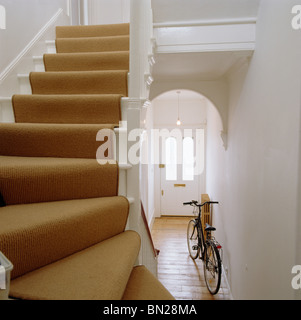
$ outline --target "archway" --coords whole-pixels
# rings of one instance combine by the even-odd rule
[[[219,114],[222,124],[221,137],[223,141],[225,149],[227,148],[227,141],[228,107],[228,89],[227,84],[223,81],[204,81],[190,82],[184,81],[178,82],[179,81],[171,82],[163,82],[155,81],[152,85],[150,90],[149,99],[151,101],[168,92],[179,90],[179,88],[196,93],[205,98],[215,107]]]
[[[151,100],[152,124],[152,128],[159,129],[166,129],[170,131],[179,128],[176,123],[179,115],[182,129],[191,129],[196,138],[196,131],[199,139],[204,134],[203,140],[194,150],[194,155],[199,155],[200,164],[198,164],[198,168],[195,172],[197,183],[193,189],[189,187],[190,182],[184,181],[184,169],[178,167],[177,177],[182,177],[182,181],[170,179],[172,183],[166,183],[163,177],[166,177],[171,174],[165,167],[161,168],[156,163],[154,167],[154,176],[155,202],[155,213],[158,218],[161,214],[168,215],[168,213],[162,211],[162,196],[166,195],[165,188],[173,187],[177,185],[182,187],[185,186],[187,191],[187,198],[182,202],[191,200],[193,196],[197,201],[201,193],[206,193],[206,140],[207,110],[211,110],[210,115],[217,119],[217,125],[210,129],[215,130],[223,131],[223,126],[221,117],[219,111],[212,102],[204,95],[194,90],[178,89],[170,90],[157,95]],[[176,215],[176,208],[180,207],[179,215],[189,215],[190,211],[183,212],[183,206],[178,205],[171,209],[172,215]],[[178,199],[180,194],[185,196],[185,188],[178,188],[181,192],[176,195],[171,196],[171,199]],[[162,144],[164,140],[160,140],[160,152],[164,153]],[[183,148],[188,147],[184,145],[185,136],[182,135],[183,139]],[[178,101],[178,93],[180,90],[180,98]],[[195,194],[188,190],[196,190]],[[200,144],[204,149],[202,152],[200,146]],[[150,150],[150,153],[154,153],[154,150]],[[186,139],[187,143],[192,140]],[[159,137],[163,139],[163,134]],[[170,147],[168,144],[166,148]]]

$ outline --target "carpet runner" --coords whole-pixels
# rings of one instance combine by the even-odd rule
[[[101,165],[96,160],[97,149],[103,142],[96,141],[96,133],[103,128],[112,132],[121,119],[121,97],[127,96],[129,63],[129,24],[112,24],[114,25],[58,27],[56,40],[57,54],[44,54],[45,72],[30,72],[31,95],[14,95],[12,100],[16,124],[0,124],[0,250],[14,265],[9,296],[13,299],[38,300],[52,300],[151,299],[155,300],[174,299],[171,295],[145,267],[135,265],[140,248],[140,237],[135,231],[125,231],[129,210],[128,199],[118,195],[119,167],[116,161]]]

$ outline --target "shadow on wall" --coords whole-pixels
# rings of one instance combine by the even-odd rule
[[[6,10],[4,6],[0,5],[0,28],[1,30],[5,30],[6,28]]]

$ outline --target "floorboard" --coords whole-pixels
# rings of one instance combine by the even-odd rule
[[[155,247],[161,251],[158,257],[158,278],[177,300],[229,300],[230,296],[226,284],[225,279],[222,278],[221,287],[217,295],[212,296],[209,292],[206,286],[204,278],[202,261],[198,259],[194,261],[190,258],[187,247],[186,236],[186,231],[188,222],[192,217],[163,217],[155,219],[152,229],[152,235]]]

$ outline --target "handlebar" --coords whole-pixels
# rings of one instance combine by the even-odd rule
[[[200,205],[197,201],[193,200],[189,202],[184,202],[183,205],[194,205],[200,207],[204,206],[206,204],[217,204],[220,202],[216,201],[207,201],[201,204]]]
[[[190,202],[184,202],[183,205],[188,205],[197,204],[197,201],[193,200]]]

